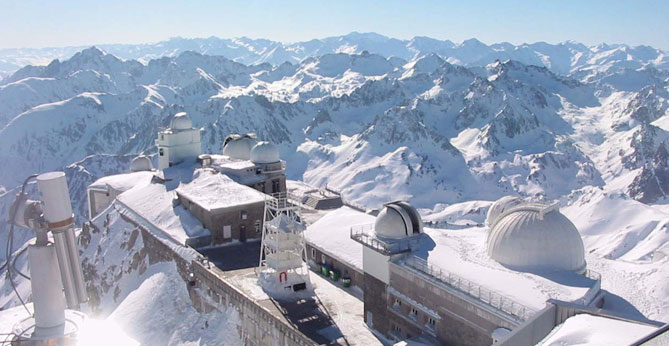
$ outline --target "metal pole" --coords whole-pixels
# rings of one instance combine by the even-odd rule
[[[83,273],[79,253],[76,245],[74,228],[70,227],[69,229],[65,230],[66,242],[71,267],[75,286],[77,293],[79,303],[84,302],[88,300],[86,289],[83,278]]]
[[[78,295],[75,286],[72,270],[70,264],[67,248],[67,242],[64,230],[61,230],[52,232],[54,236],[54,242],[64,290],[68,308],[73,309],[79,309]]]

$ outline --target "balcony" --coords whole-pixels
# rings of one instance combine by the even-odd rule
[[[387,241],[377,238],[374,233],[374,224],[364,224],[362,225],[356,225],[351,227],[350,232],[350,238],[361,244],[387,256],[392,255],[411,252],[413,246],[417,245],[419,235],[397,240]]]

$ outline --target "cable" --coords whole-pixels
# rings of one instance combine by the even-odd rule
[[[12,262],[12,270],[16,273],[28,280],[31,280],[31,278],[27,275],[23,273],[19,270],[16,267],[16,262],[19,257],[24,253],[26,252],[27,248],[28,247],[25,247],[19,251],[14,257],[14,259]]]
[[[29,316],[33,316],[33,314],[27,307],[25,302],[19,293],[12,277],[12,269],[11,260],[13,249],[13,244],[14,222],[16,216],[17,208],[13,208],[13,209],[10,221],[10,227],[6,249],[6,260],[3,266],[7,266],[7,272],[10,283],[14,292],[24,308],[28,313]],[[26,187],[29,181],[37,177],[37,175],[31,175],[25,179],[22,185],[20,195],[23,196]]]

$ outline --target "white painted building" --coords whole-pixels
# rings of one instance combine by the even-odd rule
[[[159,132],[156,141],[156,145],[158,148],[158,168],[162,170],[171,166],[187,160],[194,161],[201,153],[201,130],[193,128],[191,119],[184,111],[174,116],[168,129]]]

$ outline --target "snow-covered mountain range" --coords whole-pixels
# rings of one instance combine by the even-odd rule
[[[195,125],[203,129],[203,152],[220,153],[222,141],[231,132],[252,132],[279,145],[290,178],[340,190],[348,201],[374,208],[389,200],[409,199],[431,220],[474,217],[485,212],[464,202],[496,199],[507,194],[560,201],[584,233],[586,248],[604,261],[617,258],[644,263],[669,253],[669,234],[665,225],[669,187],[669,156],[665,145],[669,135],[669,61],[662,50],[622,45],[585,46],[577,43],[487,46],[473,39],[460,44],[424,38],[403,41],[372,34],[355,34],[294,44],[282,44],[266,40],[176,39],[153,45],[123,45],[86,48],[65,59],[38,66],[25,66],[0,81],[0,214],[5,215],[19,183],[31,173],[65,169],[79,222],[86,218],[85,187],[97,178],[127,170],[132,157],[139,153],[153,154],[155,134],[179,111],[188,111]],[[74,50],[0,51],[0,62],[13,64],[11,54],[25,62],[35,57],[68,56]],[[605,232],[590,219],[614,219],[609,206],[623,206],[625,214]],[[669,311],[669,299],[642,311],[656,318]],[[657,292],[669,292],[669,280],[657,280],[647,285]]]
[[[573,73],[590,74],[603,67],[614,65],[631,68],[637,68],[649,63],[660,68],[669,68],[669,60],[664,51],[647,46],[632,46],[621,44],[604,44],[589,46],[569,41],[557,44],[551,44],[543,42],[515,45],[505,42],[487,45],[475,39],[466,40],[460,43],[426,37],[415,37],[409,40],[401,40],[374,33],[363,33],[354,32],[350,34],[294,43],[285,43],[263,39],[253,39],[245,37],[228,39],[214,37],[188,39],[179,37],[151,44],[113,44],[99,45],[100,49],[124,59],[133,59],[145,62],[162,57],[175,57],[186,51],[192,51],[208,55],[220,55],[247,65],[267,63],[280,66],[283,62],[298,63],[306,58],[336,53],[358,54],[365,51],[383,56],[411,60],[427,54],[433,53],[443,57],[450,63],[468,66],[483,66],[498,60],[515,60],[530,65],[545,66],[555,73],[564,74]],[[0,49],[0,78],[27,65],[45,65],[54,59],[67,59],[87,47],[71,46],[67,47]]]

